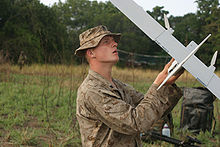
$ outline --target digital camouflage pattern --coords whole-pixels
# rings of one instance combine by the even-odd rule
[[[96,27],[95,27],[88,30],[79,35],[80,45],[80,47],[75,51],[75,55],[80,56],[84,55],[84,51],[87,49],[93,48],[97,46],[103,37],[108,36],[108,35],[113,36],[116,42],[118,43],[120,39],[121,34],[119,33],[112,33],[109,31],[108,31],[106,26],[101,25]]]
[[[76,113],[80,128],[81,137],[82,145],[85,147],[112,147],[110,146],[119,147],[130,147],[141,146],[140,133],[148,131],[151,127],[156,121],[170,112],[177,103],[180,98],[181,98],[182,94],[180,89],[174,85],[164,86],[158,91],[156,90],[158,85],[153,84],[145,95],[136,91],[132,87],[125,84],[117,80],[113,79],[113,81],[116,87],[112,86],[110,82],[105,79],[97,73],[89,69],[89,73],[86,78],[81,85],[78,90],[77,97],[77,108]]]

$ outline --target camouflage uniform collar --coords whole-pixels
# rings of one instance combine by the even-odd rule
[[[99,81],[111,88],[115,87],[113,86],[112,85],[107,79],[106,79],[101,75],[98,73],[90,69],[89,70],[89,75],[93,76],[95,78]],[[115,81],[112,77],[112,79],[115,84]]]

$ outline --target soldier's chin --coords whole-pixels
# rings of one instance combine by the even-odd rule
[[[119,60],[119,58],[117,59],[105,61],[100,61],[103,63],[107,63],[116,64]]]
[[[116,59],[111,61],[111,63],[116,64],[119,60],[119,58]]]
[[[119,57],[118,57],[115,62],[115,64],[119,61]]]

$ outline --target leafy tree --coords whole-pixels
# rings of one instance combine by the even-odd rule
[[[0,19],[0,50],[8,51],[10,54],[10,58],[16,63],[19,55],[21,51],[24,51],[27,56],[30,63],[35,62],[41,63],[45,62],[56,63],[69,63],[73,57],[78,63],[79,59],[73,56],[74,50],[79,47],[79,34],[89,28],[99,25],[105,25],[113,32],[119,32],[123,34],[119,45],[119,49],[140,54],[161,55],[167,55],[158,45],[149,38],[123,14],[108,1],[103,3],[103,2],[84,0],[66,0],[63,4],[61,1],[51,7],[48,7],[40,3],[39,0],[1,0]],[[192,40],[198,43],[208,34],[211,32],[212,36],[208,41],[196,55],[204,61],[209,62],[212,54],[220,48],[220,37],[219,33],[220,17],[219,4],[218,0],[195,0],[198,4],[198,10],[196,14],[191,13],[187,14],[182,17],[178,16],[179,17],[170,16],[171,27],[175,30],[174,35],[179,40],[186,45]],[[165,10],[163,6],[156,6],[151,13],[149,10],[148,13],[162,25],[164,26],[164,14],[169,14],[169,12]],[[220,61],[218,60],[218,66]]]
[[[152,12],[148,11],[147,11],[155,20],[161,24],[164,24],[164,14],[167,14],[165,15],[169,14],[169,12],[165,10],[162,10],[165,8],[162,6],[157,6],[155,7],[154,7]]]
[[[220,51],[220,34],[219,36],[220,30],[220,12],[219,1],[217,0],[196,0],[196,1],[198,5],[197,16],[200,22],[200,38],[204,38],[206,35],[211,33],[212,35],[212,36],[209,40],[199,52],[200,53],[200,57],[206,64],[210,64],[209,63],[213,54],[216,50]],[[219,65],[220,63],[219,59],[220,59],[218,55],[217,65]],[[205,52],[207,54],[202,54]]]
[[[190,43],[191,40],[194,40],[196,42],[200,41],[198,37],[199,37],[200,30],[199,29],[200,24],[198,19],[196,15],[192,13],[188,13],[190,14],[187,14],[182,17],[175,17],[171,16],[170,19],[171,24],[170,24],[173,29],[175,30],[174,35],[180,42],[186,46]]]
[[[1,10],[6,13],[2,13],[0,27],[1,25],[0,32],[0,36],[1,40],[0,49],[2,49],[9,52],[11,60],[15,63],[17,62],[20,52],[23,51],[26,55],[29,63],[36,62],[41,62],[52,60],[56,62],[60,62],[62,58],[62,51],[65,45],[64,46],[65,27],[60,24],[57,17],[56,12],[40,3],[38,0],[17,0],[11,1],[3,0]]]
[[[40,53],[38,49],[39,47],[39,40],[29,29],[30,26],[25,22],[29,21],[31,19],[30,15],[32,14],[28,10],[29,5],[27,5],[27,1],[23,0],[24,1],[12,1],[4,2],[2,6],[2,11],[6,10],[5,15],[1,16],[2,20],[1,25],[1,31],[0,35],[1,41],[1,49],[6,50],[10,55],[11,60],[15,62],[17,61],[19,55],[22,50],[26,53],[24,54],[30,53],[30,54],[36,61],[38,57],[40,58],[40,56],[37,56]]]

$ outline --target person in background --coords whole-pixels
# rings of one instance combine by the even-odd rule
[[[19,54],[18,64],[21,71],[23,67],[25,63],[25,62],[27,59],[26,54],[25,56],[24,51],[21,51],[20,56]]]

